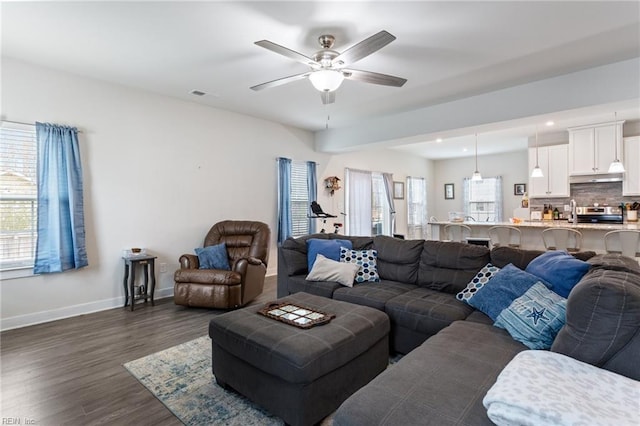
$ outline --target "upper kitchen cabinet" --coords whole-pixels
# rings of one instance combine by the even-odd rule
[[[616,154],[616,140],[617,146],[618,158],[623,162],[622,143],[622,125],[625,121],[618,121],[616,122],[604,123],[596,125],[582,126],[568,129],[569,133],[569,175],[578,175],[607,174],[610,164],[614,161]]]
[[[622,160],[625,168],[625,172],[623,182],[623,196],[635,196],[640,195],[640,136],[630,137],[624,138],[624,159]]]
[[[568,168],[568,144],[561,145],[544,146],[538,148],[538,163],[543,172],[543,177],[537,178],[529,177],[529,197],[534,198],[569,197]],[[536,163],[536,148],[529,148],[529,171],[535,167]]]

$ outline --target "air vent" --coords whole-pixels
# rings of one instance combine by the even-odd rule
[[[190,93],[193,95],[199,96],[203,96],[207,93],[197,90],[192,90]]]

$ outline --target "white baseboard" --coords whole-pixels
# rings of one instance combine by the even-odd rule
[[[121,297],[66,307],[58,309],[39,312],[11,317],[0,320],[0,331],[4,331],[67,318],[106,310],[124,306],[124,296]],[[173,296],[173,287],[157,289],[153,299],[157,300]]]

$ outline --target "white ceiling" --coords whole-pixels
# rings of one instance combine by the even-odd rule
[[[325,0],[320,2],[2,2],[2,54],[32,63],[262,118],[313,131],[324,130],[329,115],[331,128],[351,126],[366,118],[394,114],[640,56],[640,1],[498,2],[370,1],[346,2]],[[400,89],[346,80],[337,92],[336,103],[325,107],[308,80],[256,92],[248,88],[263,82],[306,71],[305,66],[253,44],[264,38],[309,56],[319,48],[316,37],[327,32],[336,36],[335,50],[340,51],[384,29],[396,36],[397,40],[356,64],[354,68],[405,77],[409,81]],[[535,128],[532,120],[505,124],[478,138],[483,153],[522,149]],[[640,119],[640,105],[638,101],[567,113],[554,118],[556,132],[566,126],[613,120],[613,107],[624,120]],[[431,141],[399,148],[431,159],[467,155],[461,148],[473,149],[473,136],[452,133],[441,144]],[[200,98],[189,93],[195,89],[208,93]]]

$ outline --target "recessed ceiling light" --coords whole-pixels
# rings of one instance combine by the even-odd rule
[[[555,124],[554,121],[549,120],[548,122],[547,120],[546,124],[545,122],[546,126],[553,126]]]
[[[436,141],[438,143],[440,143],[444,140],[441,138],[437,138]]]
[[[463,152],[467,152],[469,150],[467,148],[463,148]]]
[[[198,90],[192,90],[190,93],[190,94],[198,96],[204,96],[206,93],[202,91]]]

